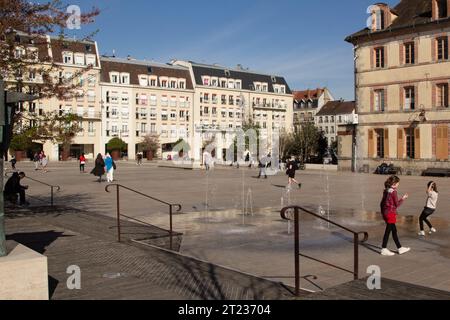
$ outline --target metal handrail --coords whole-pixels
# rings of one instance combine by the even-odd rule
[[[46,186],[50,187],[51,191],[51,197],[50,201],[51,207],[54,207],[54,190],[55,188],[57,192],[61,191],[61,187],[56,185],[52,185],[41,181],[36,179],[31,178],[27,176],[24,177],[27,179],[33,181]],[[9,177],[9,173],[7,172],[5,172],[5,177]]]
[[[125,186],[118,184],[110,184],[105,187],[105,191],[110,193],[110,187],[116,187],[116,206],[117,216],[118,238],[118,242],[121,242],[121,230],[120,217],[122,216],[127,218],[131,218],[120,213],[120,188],[122,188],[129,191],[144,197],[155,201],[163,204],[169,206],[169,216],[170,222],[169,220],[170,228],[169,232],[170,234],[170,250],[173,250],[173,208],[177,208],[176,212],[180,212],[183,207],[179,204],[173,204],[156,198],[143,193]],[[143,222],[133,218],[130,219],[134,220],[143,223]],[[144,223],[148,225],[150,224]]]
[[[299,257],[301,256],[306,258],[349,273],[353,274],[355,280],[359,279],[359,245],[367,241],[369,237],[368,232],[358,232],[350,229],[335,222],[325,218],[311,211],[299,206],[290,206],[282,209],[280,213],[282,218],[285,220],[292,220],[287,215],[287,210],[294,210],[295,247],[295,295],[300,296],[300,261]],[[350,233],[353,234],[354,254],[354,261],[353,270],[349,270],[325,261],[314,258],[300,253],[300,232],[299,227],[300,211],[301,211],[326,222]],[[364,235],[364,239],[360,240],[360,235]]]

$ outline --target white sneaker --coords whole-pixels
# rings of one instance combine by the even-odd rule
[[[399,249],[398,250],[398,254],[401,255],[402,255],[410,251],[411,249],[409,248],[403,247]]]
[[[428,233],[431,234],[435,233],[438,231],[434,228],[431,228],[430,232]]]
[[[419,236],[423,236],[424,237],[425,236],[425,232],[424,231],[420,231],[418,234]]]
[[[382,249],[381,254],[383,256],[393,256],[396,254],[392,252],[388,249]]]

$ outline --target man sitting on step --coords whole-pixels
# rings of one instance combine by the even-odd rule
[[[12,176],[8,180],[5,185],[4,192],[4,199],[16,205],[18,196],[19,196],[20,204],[21,206],[25,206],[29,205],[25,198],[25,192],[28,188],[28,186],[21,186],[20,181],[25,177],[25,173],[23,172],[18,173],[14,172]]]

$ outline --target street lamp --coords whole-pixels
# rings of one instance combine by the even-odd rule
[[[2,79],[0,79],[0,137],[1,147],[0,151],[1,155],[0,160],[0,183],[3,191],[3,185],[4,159],[7,155],[12,135],[13,116],[15,112],[17,104],[20,102],[29,102],[34,100],[37,98],[31,95],[15,92],[7,92],[4,88],[4,83]],[[3,195],[0,195],[0,257],[6,256],[6,244],[4,224],[4,202]]]

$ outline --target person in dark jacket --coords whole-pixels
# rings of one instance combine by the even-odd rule
[[[25,192],[28,188],[28,186],[22,186],[20,182],[26,176],[24,172],[19,172],[21,173],[14,172],[13,174],[8,180],[5,185],[4,191],[4,195],[5,199],[15,204],[17,201],[17,195],[19,195],[20,205],[27,205],[29,204],[26,200]]]
[[[15,171],[16,169],[16,165],[17,161],[15,157],[13,156],[11,160],[10,161],[12,169],[13,170]]]
[[[291,160],[287,162],[287,167],[286,174],[288,177],[288,187],[289,187],[294,183],[298,185],[299,189],[301,189],[302,185],[302,184],[298,182],[295,178],[296,172],[298,170],[298,166],[296,162]]]
[[[102,181],[102,177],[105,173],[105,163],[101,154],[98,154],[98,155],[95,161],[95,166],[91,173],[92,174],[95,176],[99,177],[99,178],[98,182],[101,183]]]

